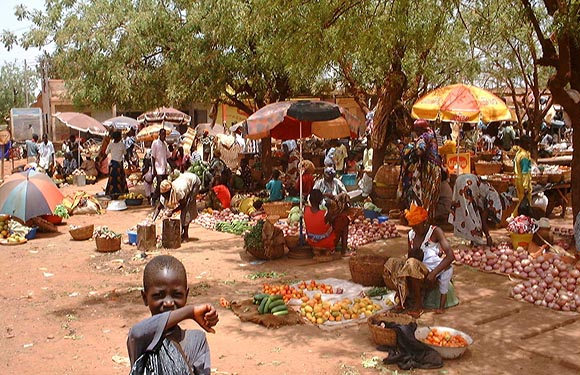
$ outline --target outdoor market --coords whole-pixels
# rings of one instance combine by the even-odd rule
[[[270,328],[317,329],[333,334],[357,335],[356,347],[375,354],[364,359],[378,368],[409,370],[447,367],[457,373],[483,365],[488,342],[477,327],[527,310],[539,314],[562,314],[574,324],[580,311],[580,267],[571,216],[571,128],[555,129],[552,118],[546,119],[546,141],[541,143],[542,159],[530,156],[534,146],[522,130],[514,131],[514,116],[506,104],[492,93],[468,85],[452,85],[434,91],[419,99],[413,107],[406,132],[388,146],[382,165],[373,172],[371,139],[373,116],[361,119],[339,105],[323,101],[297,100],[269,104],[235,125],[191,124],[191,117],[177,109],[162,107],[133,118],[120,116],[101,122],[80,113],[59,113],[54,116],[71,130],[71,135],[58,152],[47,138],[27,146],[25,152],[11,152],[0,193],[0,242],[14,259],[20,253],[38,254],[68,240],[89,262],[93,272],[135,276],[155,255],[168,254],[179,258],[210,250],[204,239],[220,237],[227,249],[241,249],[228,255],[225,264],[215,252],[197,274],[196,292],[217,306],[221,319]],[[473,303],[486,303],[474,288],[482,277],[493,278],[500,302],[514,308],[474,320],[458,324],[454,311],[466,311]],[[112,304],[119,299],[136,298],[131,289],[111,282],[104,283],[106,291],[91,291],[84,298],[100,298]],[[223,283],[244,286],[203,291],[218,274],[224,274]],[[129,360],[121,350],[112,359],[119,369],[128,370]],[[560,357],[555,365],[578,370],[579,362]],[[46,279],[63,270],[45,269],[40,258],[37,262]],[[240,272],[252,270],[250,285],[240,279]],[[537,328],[541,333],[557,329],[557,325]],[[514,349],[514,355],[527,358],[527,353]],[[214,353],[223,351],[212,342]],[[227,362],[219,361],[221,368],[229,368]]]

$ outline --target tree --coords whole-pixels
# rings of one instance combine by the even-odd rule
[[[376,107],[375,126],[372,137],[374,172],[383,162],[384,152],[388,142],[397,133],[393,131],[409,123],[409,108],[416,98],[427,90],[457,80],[470,80],[478,71],[478,62],[472,57],[471,50],[464,40],[465,31],[457,21],[454,1],[393,1],[353,0],[337,2],[329,1],[268,1],[269,5],[261,16],[273,20],[279,25],[269,41],[269,49],[279,51],[278,56],[283,59],[293,81],[304,80],[315,83],[321,76],[354,97],[362,110],[366,113]]]
[[[9,118],[11,108],[20,107],[29,107],[30,103],[34,101],[35,97],[35,90],[38,88],[39,76],[35,70],[31,70],[14,62],[10,62],[0,66],[0,115],[2,120]]]
[[[527,19],[533,29],[537,42],[541,48],[541,55],[536,58],[534,62],[539,65],[553,68],[554,72],[548,79],[547,84],[554,102],[560,104],[572,119],[573,139],[574,148],[572,162],[572,181],[571,186],[579,186],[575,183],[580,181],[580,129],[580,3],[576,1],[571,2],[552,0],[543,0],[544,8],[535,5],[528,0],[521,0],[526,12]],[[574,188],[572,192],[572,203],[574,220],[580,211],[580,189]],[[548,19],[542,18],[542,11],[549,15]]]

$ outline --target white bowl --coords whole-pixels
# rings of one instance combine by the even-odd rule
[[[418,327],[415,332],[416,339],[422,342],[439,352],[443,359],[451,359],[458,358],[463,355],[467,348],[473,344],[473,340],[470,336],[463,332],[452,328],[440,326],[434,326],[432,327]],[[439,330],[438,331],[451,333],[449,334],[454,335],[461,335],[467,341],[468,345],[464,347],[446,347],[429,344],[424,342],[432,328]]]
[[[107,208],[107,210],[117,211],[126,210],[127,208],[126,204],[124,200],[112,200],[108,203]]]

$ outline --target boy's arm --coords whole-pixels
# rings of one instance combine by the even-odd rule
[[[219,320],[217,312],[211,304],[204,304],[200,305],[188,305],[170,312],[169,318],[166,324],[166,330],[170,329],[184,320],[188,319],[192,319],[198,323],[204,330],[211,333],[215,333],[215,331],[212,327],[216,325]]]

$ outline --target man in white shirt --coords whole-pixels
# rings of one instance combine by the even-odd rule
[[[50,166],[54,161],[55,150],[52,142],[48,140],[48,136],[45,132],[42,136],[42,142],[38,146],[38,166],[44,170],[44,171],[48,171]]]
[[[152,198],[155,203],[158,200],[160,195],[160,189],[161,181],[165,180],[169,173],[168,159],[170,155],[170,151],[166,142],[166,129],[160,129],[159,133],[159,137],[152,142],[151,149],[152,173],[157,182],[154,194]]]

